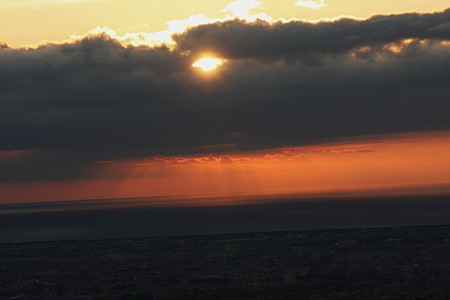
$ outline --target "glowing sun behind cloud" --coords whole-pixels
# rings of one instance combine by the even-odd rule
[[[218,67],[224,63],[224,60],[218,58],[206,57],[195,62],[192,66],[196,68],[198,68],[206,72],[209,72],[217,69],[217,67]]]

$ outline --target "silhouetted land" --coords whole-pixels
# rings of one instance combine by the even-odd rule
[[[450,225],[442,226],[400,227],[360,229],[327,229],[266,233],[248,233],[185,237],[82,241],[67,241],[8,243],[0,244],[0,299],[435,299],[450,299]]]

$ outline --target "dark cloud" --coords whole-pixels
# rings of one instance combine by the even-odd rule
[[[22,160],[0,159],[0,181],[81,177],[93,161],[170,154],[187,154],[197,152],[220,151],[223,144],[225,150],[247,150],[281,146],[307,144],[334,138],[408,131],[450,129],[450,46],[442,42],[450,39],[450,9],[441,13],[380,16],[363,21],[345,20],[313,24],[298,22],[268,24],[263,22],[249,23],[238,20],[195,27],[176,37],[176,48],[124,46],[108,36],[92,36],[72,43],[50,44],[34,49],[17,49],[0,46],[0,152],[18,149],[40,149],[35,153]],[[217,73],[206,77],[191,67],[193,57],[206,50],[217,51],[229,60]]]
[[[273,24],[263,21],[248,23],[237,20],[220,23],[215,23],[196,27],[183,34],[175,36],[178,48],[187,51],[199,52],[209,49],[231,58],[248,58],[263,57],[269,59],[296,57],[328,53],[342,53],[363,46],[377,46],[406,39],[425,39],[450,40],[450,9],[440,13],[428,14],[418,14],[414,13],[397,15],[376,16],[364,21],[352,19],[342,19],[332,22],[309,23],[305,22],[278,22]]]

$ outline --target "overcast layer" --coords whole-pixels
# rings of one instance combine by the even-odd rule
[[[239,151],[315,143],[337,138],[376,134],[450,129],[450,9],[440,13],[381,16],[362,21],[346,19],[315,24],[292,21],[288,23],[247,22],[238,20],[199,26],[175,37],[175,47],[127,47],[107,36],[90,36],[77,41],[63,44],[48,44],[35,49],[13,49],[4,44],[0,47],[0,181],[66,178],[78,178],[93,161],[201,152],[224,150]],[[214,53],[228,60],[215,73],[206,75],[190,66],[204,52]],[[14,150],[29,150],[24,158],[17,159],[1,154]]]

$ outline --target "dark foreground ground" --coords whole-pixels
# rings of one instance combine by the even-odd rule
[[[0,299],[436,299],[450,299],[450,226],[437,226],[358,229],[315,230],[288,232],[233,234],[193,237],[81,241],[43,242],[0,244]]]

